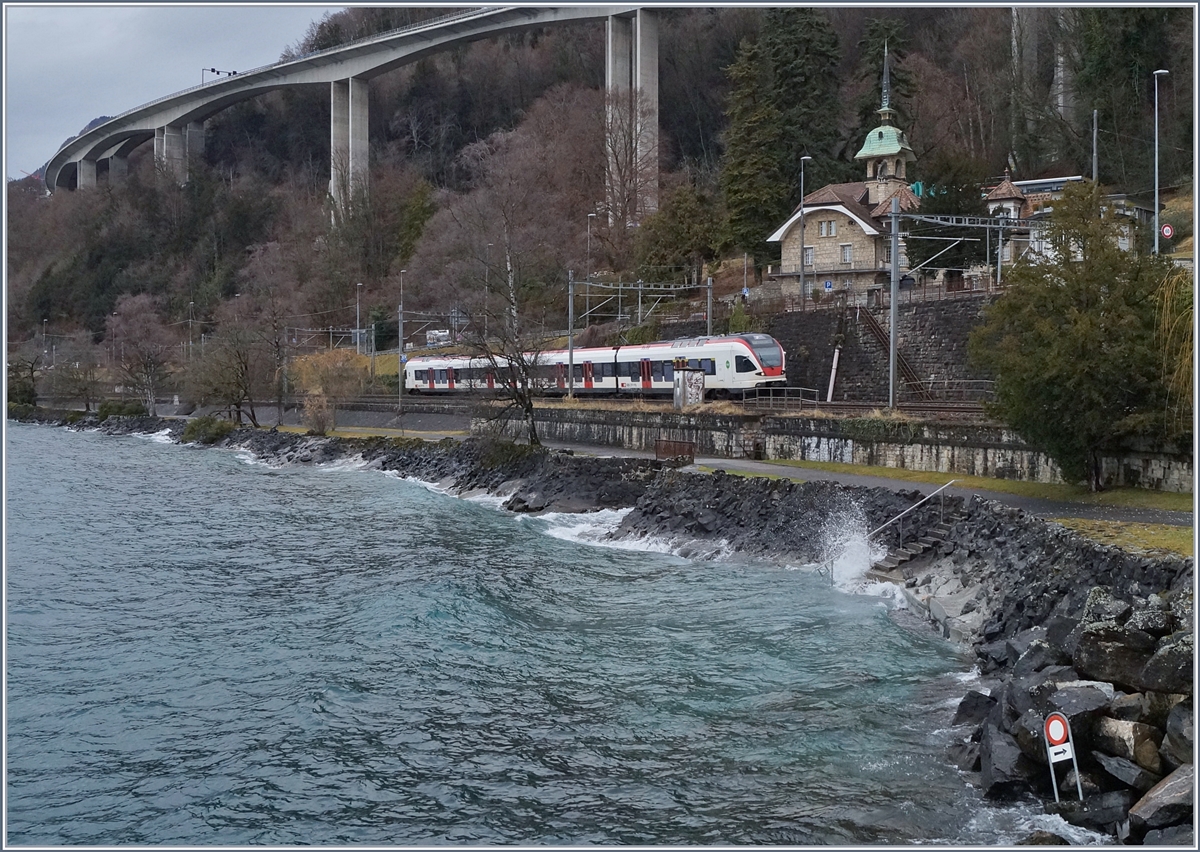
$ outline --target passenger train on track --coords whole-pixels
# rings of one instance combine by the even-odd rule
[[[724,336],[694,338],[627,346],[576,348],[573,355],[574,379],[573,390],[576,395],[672,395],[677,364],[705,373],[705,394],[710,398],[738,398],[758,388],[785,385],[785,356],[782,346],[768,334],[749,333]],[[417,356],[405,364],[405,386],[409,393],[443,394],[499,390],[509,380],[506,360],[498,358],[495,367],[487,358],[464,356]],[[568,392],[568,350],[556,350],[539,353],[534,377],[541,390],[549,394]]]

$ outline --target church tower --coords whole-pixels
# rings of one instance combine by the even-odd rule
[[[903,131],[891,124],[896,113],[890,106],[890,82],[888,53],[885,45],[881,108],[877,111],[880,117],[880,125],[869,132],[860,151],[855,156],[855,160],[865,161],[867,174],[868,204],[875,205],[889,198],[899,190],[908,186],[906,175],[906,163],[915,161],[916,157],[909,144]]]

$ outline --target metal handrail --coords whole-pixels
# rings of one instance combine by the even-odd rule
[[[868,541],[878,533],[902,519],[905,515],[941,493],[957,480],[953,479],[924,497],[884,524],[867,534]],[[818,575],[828,576],[831,586],[833,583],[832,564],[842,553],[826,558],[815,570]],[[940,518],[944,521],[944,496]]]
[[[867,537],[869,539],[884,529],[900,520],[907,514],[916,508],[939,494],[958,480],[952,479],[899,514],[881,526],[869,533]]]

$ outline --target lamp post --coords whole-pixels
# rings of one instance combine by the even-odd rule
[[[800,292],[802,300],[807,297],[805,286],[805,257],[806,253],[804,235],[805,230],[804,215],[804,181],[805,163],[813,158],[808,155],[803,155],[800,160],[800,203],[799,207],[800,221]]]
[[[588,214],[587,225],[587,265],[585,275],[585,326],[590,323],[590,305],[591,249],[591,228],[592,220],[596,217],[596,213],[593,212]]]
[[[486,343],[488,335],[488,319],[490,296],[490,286],[489,282],[490,276],[490,250],[493,244],[487,243],[485,249],[485,292],[483,337]]]
[[[361,334],[360,311],[360,297],[362,284],[360,281],[356,286],[356,320],[355,329],[356,353],[361,354]]]
[[[404,367],[405,361],[403,297],[404,293],[404,274],[406,270],[402,269],[400,273],[400,300],[398,314],[398,413],[403,413],[402,403],[404,388]]]
[[[48,319],[44,317],[43,322],[43,354],[47,353],[47,329]]]
[[[1154,222],[1154,255],[1159,254],[1159,231],[1160,227],[1159,220],[1160,211],[1159,196],[1159,132],[1159,80],[1160,76],[1168,74],[1168,70],[1162,69],[1153,71],[1154,81],[1155,104],[1154,145],[1155,169]]]

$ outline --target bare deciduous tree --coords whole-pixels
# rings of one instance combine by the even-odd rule
[[[107,320],[107,335],[114,345],[119,374],[124,384],[132,388],[145,405],[148,414],[156,415],[156,395],[171,374],[171,358],[178,341],[160,317],[154,298],[148,294],[124,295],[117,302],[115,311]]]

